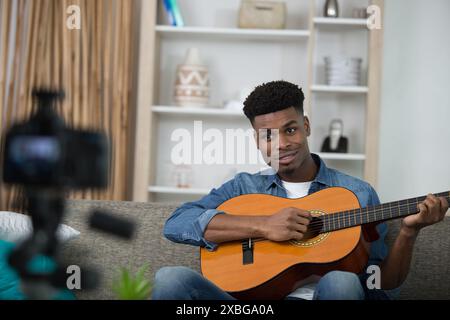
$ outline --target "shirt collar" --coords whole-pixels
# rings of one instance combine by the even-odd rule
[[[330,169],[327,167],[323,161],[318,155],[311,153],[312,157],[319,169],[313,182],[317,182],[323,184],[327,186],[332,186],[332,181]],[[281,187],[282,187],[282,182],[280,178],[273,168],[270,168],[263,172],[267,176],[265,190],[271,188],[274,183]]]

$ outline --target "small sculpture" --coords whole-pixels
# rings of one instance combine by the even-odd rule
[[[327,0],[324,7],[324,17],[337,18],[339,15],[339,11],[338,4],[337,0]]]
[[[348,149],[348,139],[343,136],[343,124],[342,120],[338,119],[331,120],[329,131],[329,136],[326,137],[322,145],[321,152],[330,152],[343,153],[347,153]]]

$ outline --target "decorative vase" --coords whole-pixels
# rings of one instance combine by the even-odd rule
[[[324,17],[330,17],[337,18],[339,14],[339,11],[338,4],[337,0],[327,0],[324,7]]]
[[[361,69],[362,59],[354,57],[345,57],[341,56],[335,57],[328,56],[324,57],[325,65],[325,74],[326,84],[332,86],[356,86],[360,85],[361,73]]]
[[[178,188],[190,188],[192,183],[192,179],[193,171],[191,166],[186,164],[178,164],[180,165],[175,165],[173,168],[172,174],[173,184]]]
[[[208,68],[204,65],[202,63],[199,56],[199,52],[197,48],[190,48],[187,52],[183,64],[177,66],[174,98],[175,104],[179,106],[199,107],[203,107],[207,106],[209,99],[209,77]]]

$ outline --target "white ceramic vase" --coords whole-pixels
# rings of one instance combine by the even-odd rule
[[[201,62],[197,48],[190,48],[187,52],[183,64],[177,66],[174,99],[175,104],[179,106],[194,107],[204,107],[208,105],[209,97],[209,77],[208,68]]]
[[[345,57],[324,57],[325,65],[326,84],[334,86],[356,86],[360,85],[361,75],[361,68],[362,60],[361,58]]]

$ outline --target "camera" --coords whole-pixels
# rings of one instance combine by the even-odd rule
[[[65,288],[67,276],[62,265],[58,260],[59,242],[56,236],[56,231],[63,218],[66,191],[71,190],[94,188],[106,188],[109,182],[110,154],[110,142],[106,135],[100,131],[77,129],[66,126],[62,118],[56,112],[56,102],[64,98],[64,91],[37,89],[32,91],[36,108],[28,120],[14,124],[3,136],[4,145],[2,158],[3,166],[2,177],[5,183],[22,185],[25,207],[31,218],[33,232],[28,239],[18,245],[9,256],[8,261],[22,279],[22,287],[27,296],[32,299],[49,298],[56,288]],[[106,212],[95,210],[90,217],[90,227],[126,238],[131,238],[134,230],[134,223],[115,217]],[[37,274],[29,269],[30,261],[39,253],[53,258],[57,266],[54,272],[47,274]],[[93,270],[84,269],[85,288],[95,288],[99,275]]]
[[[104,188],[108,186],[109,150],[109,143],[107,138],[103,133],[92,131],[67,128],[55,110],[56,100],[64,98],[64,93],[60,91],[42,90],[34,90],[33,95],[37,102],[37,110],[26,122],[15,124],[7,133],[5,137],[3,168],[3,179],[6,183],[10,183],[36,187],[65,187],[73,189],[96,188]]]

